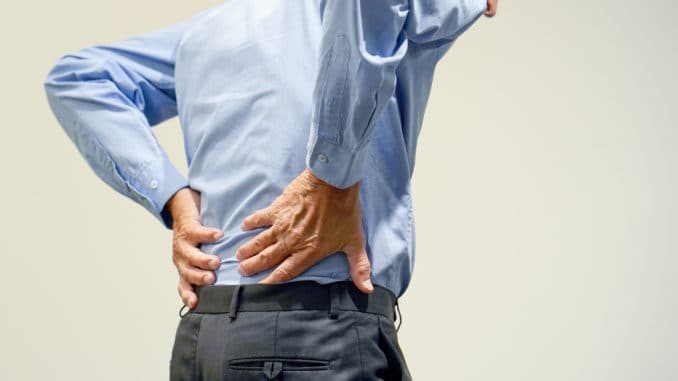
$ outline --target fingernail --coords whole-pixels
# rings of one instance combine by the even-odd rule
[[[217,232],[216,231],[213,235],[214,240],[215,239],[219,239],[222,238],[224,233],[221,231]]]
[[[215,270],[219,268],[221,263],[220,260],[213,260],[211,263],[211,267],[215,269]]]
[[[206,274],[208,275],[205,275],[203,279],[205,283],[210,284],[211,284],[213,280],[212,281],[212,276],[210,274]]]
[[[373,286],[370,279],[367,279],[362,282],[363,287],[364,287],[370,291],[374,290],[373,289]]]

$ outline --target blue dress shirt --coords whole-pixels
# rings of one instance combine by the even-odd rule
[[[457,39],[486,10],[486,0],[230,0],[168,27],[114,43],[91,46],[58,59],[44,82],[47,98],[57,120],[95,173],[112,188],[143,206],[170,230],[173,224],[165,204],[178,189],[189,186],[201,193],[201,223],[224,230],[224,237],[215,243],[203,243],[199,249],[223,259],[215,284],[254,284],[272,271],[244,277],[237,272],[236,249],[263,230],[241,231],[239,224],[246,216],[269,205],[306,166],[317,176],[333,186],[345,188],[360,180],[360,196],[368,254],[372,267],[372,282],[390,288],[398,297],[406,290],[414,267],[415,237],[410,181],[414,166],[416,145],[436,63]],[[179,115],[188,167],[188,179],[179,173],[155,138],[151,126]],[[292,280],[313,280],[323,283],[350,279],[346,255],[337,251]]]

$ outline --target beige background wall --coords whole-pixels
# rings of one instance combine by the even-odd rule
[[[678,379],[678,107],[675,1],[552,1],[502,0],[497,18],[480,20],[452,49],[439,66],[420,142],[414,179],[417,256],[414,280],[402,301],[401,342],[416,380],[611,380],[674,380]],[[0,378],[4,380],[165,380],[180,301],[175,288],[177,277],[171,261],[171,236],[144,209],[119,195],[95,177],[51,116],[42,89],[42,80],[58,56],[97,43],[114,41],[183,19],[219,1],[140,0],[95,1],[65,0],[36,2],[3,1],[0,5],[0,122],[0,164],[2,172],[0,235],[0,302]],[[157,127],[156,134],[179,168],[186,169],[177,119]]]

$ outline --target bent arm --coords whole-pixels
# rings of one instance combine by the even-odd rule
[[[204,11],[192,18],[159,30],[126,39],[117,43],[92,46],[59,58],[49,72],[44,82],[44,87],[49,105],[59,123],[96,175],[116,191],[141,205],[170,230],[173,222],[170,214],[165,206],[169,198],[180,189],[187,186],[187,181],[170,161],[152,132],[151,127],[177,115],[174,80],[174,69],[176,48],[186,28],[208,11]]]
[[[409,43],[423,43],[456,40],[486,9],[486,0],[342,0],[327,2],[323,11],[322,24],[323,33],[319,53],[319,67],[313,94],[312,122],[307,146],[306,167],[317,177],[329,184],[344,189],[354,184],[363,176],[368,147],[376,122],[396,88],[396,68],[407,53]]]

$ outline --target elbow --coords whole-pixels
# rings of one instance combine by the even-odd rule
[[[54,62],[44,78],[42,83],[47,102],[50,108],[59,121],[62,126],[66,127],[72,125],[69,122],[73,114],[71,110],[75,101],[81,99],[84,95],[83,87],[86,73],[91,73],[93,68],[96,67],[94,58],[82,54],[83,50],[82,51],[61,56]]]
[[[67,77],[69,56],[62,56],[54,63],[44,78],[43,83],[43,89],[49,108],[58,122],[57,125],[64,129],[72,138],[76,136],[71,133],[71,127],[73,126],[71,114],[68,109],[68,104],[66,95],[68,86],[68,81]]]
[[[66,54],[68,55],[61,56],[52,66],[48,72],[43,82],[43,86],[48,95],[53,94],[55,90],[65,83],[76,81],[78,80],[79,74],[82,70],[82,64],[76,63],[84,58],[74,54]]]
[[[47,73],[43,81],[43,87],[49,106],[58,119],[63,120],[65,115],[73,115],[72,109],[83,102],[91,102],[99,86],[98,82],[107,79],[109,70],[107,61],[96,55],[92,49],[88,48],[74,53],[67,54],[58,58]]]
[[[47,73],[43,81],[43,91],[44,91],[49,105],[55,116],[59,117],[60,103],[59,101],[60,97],[60,93],[65,80],[64,74],[67,60],[68,60],[67,56],[62,56],[55,62]]]
[[[107,66],[106,60],[102,57],[96,54],[96,49],[92,47],[83,49],[74,53],[64,55],[57,59],[48,72],[43,82],[43,86],[48,95],[56,93],[61,88],[70,84],[83,81],[100,79],[106,76]]]
[[[55,62],[47,73],[43,81],[43,88],[48,98],[51,102],[60,95],[61,91],[70,83],[77,81],[78,73],[73,66],[73,61],[77,59],[72,55],[65,55],[57,59]]]
[[[62,66],[62,61],[64,57],[61,57],[55,62],[47,73],[43,81],[43,89],[48,97],[50,97],[54,93],[55,87],[59,82],[60,74]]]
[[[70,68],[70,63],[73,58],[68,55],[64,55],[55,62],[47,73],[43,81],[43,89],[49,107],[61,126],[66,128],[72,124],[68,122],[68,104],[69,92],[72,92],[75,83],[74,80],[78,75]]]

